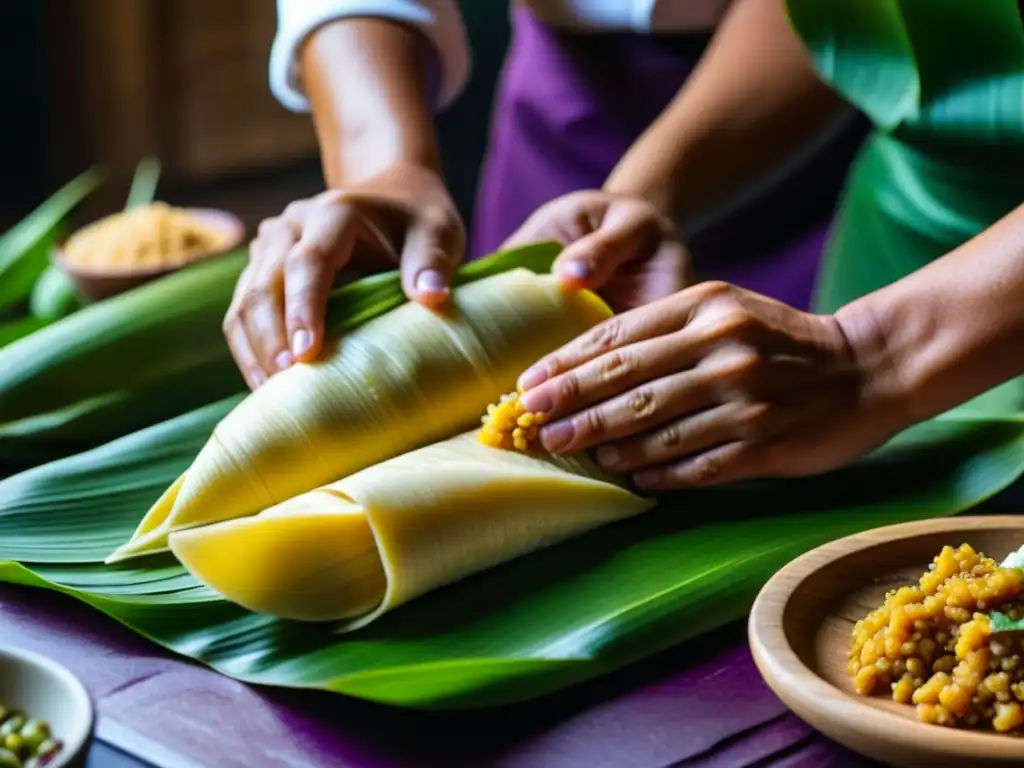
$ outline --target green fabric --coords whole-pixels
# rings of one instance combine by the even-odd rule
[[[1024,25],[1017,0],[787,0],[791,24],[804,41],[821,77],[870,118],[876,128],[852,168],[823,261],[814,300],[814,310],[825,313],[908,275],[973,238],[1024,202],[1024,71]],[[1024,408],[1024,381],[1015,381],[986,396],[987,405],[1001,410]]]

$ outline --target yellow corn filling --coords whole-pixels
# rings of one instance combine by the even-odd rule
[[[521,391],[502,395],[498,403],[489,405],[486,413],[482,418],[482,427],[478,433],[478,440],[486,445],[497,448],[526,452],[533,448],[539,436],[539,430],[545,420],[544,413],[528,413],[520,399]]]
[[[63,258],[72,266],[117,271],[138,268],[157,268],[185,263],[218,250],[225,245],[225,237],[221,231],[184,210],[158,202],[106,217],[78,231],[66,242]]]

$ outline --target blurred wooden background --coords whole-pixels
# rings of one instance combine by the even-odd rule
[[[81,210],[82,217],[94,217],[121,207],[137,160],[150,153],[160,157],[164,171],[159,196],[173,202],[223,206],[234,210],[251,225],[279,211],[289,200],[323,189],[316,144],[309,116],[289,113],[272,98],[267,81],[268,53],[277,22],[274,0],[49,0],[35,3],[0,3],[0,82],[14,97],[17,124],[0,125],[0,141],[16,154],[0,177],[0,207],[7,219],[25,212],[67,179],[93,163],[102,162],[111,170],[110,180]],[[464,12],[474,51],[474,80],[458,104],[439,118],[447,176],[467,219],[485,143],[493,88],[509,34],[506,5],[465,0]]]

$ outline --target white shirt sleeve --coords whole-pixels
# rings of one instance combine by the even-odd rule
[[[437,56],[432,79],[435,108],[442,109],[451,104],[464,88],[469,76],[470,64],[469,44],[457,0],[277,0],[278,26],[270,54],[269,75],[271,92],[284,107],[296,112],[309,112],[310,105],[302,89],[298,59],[299,49],[309,35],[324,24],[343,18],[356,16],[384,18],[408,24],[421,32],[430,41]]]

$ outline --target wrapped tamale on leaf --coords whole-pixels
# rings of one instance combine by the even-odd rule
[[[345,620],[343,629],[355,629],[426,592],[610,522],[647,511],[655,501],[637,496],[583,455],[565,457],[509,451],[484,445],[471,433],[465,433],[388,460],[279,504],[257,515],[175,533],[170,536],[170,550],[197,579],[234,602],[256,612],[305,621]]]
[[[341,337],[318,363],[297,365],[275,376],[249,396],[220,423],[189,469],[174,483],[146,515],[131,540],[110,556],[110,562],[165,549],[171,532],[259,513],[281,502],[411,450],[472,429],[488,405],[513,387],[520,373],[540,357],[611,315],[611,311],[594,293],[562,289],[553,276],[515,269],[455,288],[450,308],[440,313],[409,302]]]

